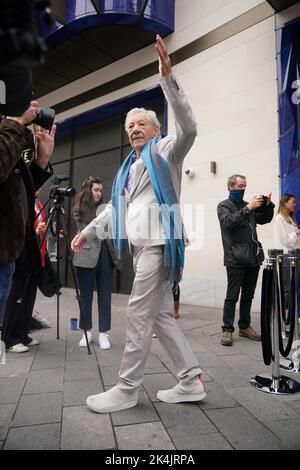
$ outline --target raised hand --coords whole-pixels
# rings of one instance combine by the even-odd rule
[[[50,158],[53,152],[54,146],[54,141],[56,130],[56,125],[52,126],[50,133],[46,130],[34,124],[33,127],[33,133],[35,137],[36,141],[36,157],[35,162],[42,168],[46,168],[48,164]]]
[[[159,65],[159,71],[162,77],[169,75],[172,73],[172,67],[170,58],[168,54],[167,49],[163,40],[160,35],[156,35],[156,45],[155,47],[158,55]]]

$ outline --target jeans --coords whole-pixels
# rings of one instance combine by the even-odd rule
[[[95,268],[87,268],[77,267],[76,270],[78,280],[84,319],[84,323],[81,314],[79,326],[82,330],[85,326],[86,330],[92,330],[92,305],[94,285],[94,281],[96,280],[98,302],[99,332],[105,332],[111,329],[111,302],[112,280],[113,265],[111,259],[106,243],[102,241],[99,257]]]
[[[260,266],[255,266],[257,267],[231,268],[227,267],[227,275],[228,281],[226,298],[224,303],[223,324],[222,330],[233,332],[234,328],[235,308],[239,298],[240,292],[241,290],[240,311],[240,318],[238,324],[240,329],[247,329],[250,325],[251,319],[250,314],[252,302],[254,295]]]
[[[15,263],[14,262],[7,265],[1,265],[0,268],[0,321],[1,323],[4,313],[5,305],[11,289],[12,282],[12,278],[15,267]]]

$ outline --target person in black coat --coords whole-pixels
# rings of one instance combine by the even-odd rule
[[[264,259],[263,249],[257,237],[256,225],[270,223],[273,217],[274,205],[271,200],[271,196],[254,196],[248,204],[243,198],[247,184],[245,175],[232,175],[228,180],[229,198],[218,204],[217,211],[220,224],[224,253],[224,265],[226,266],[228,283],[223,316],[223,335],[220,343],[225,346],[231,346],[233,342],[232,337],[234,330],[235,307],[241,291],[239,329],[239,336],[245,337],[249,339],[258,341],[262,338],[251,326],[251,317],[250,313],[260,267]]]
[[[53,151],[56,126],[52,127],[51,132],[34,125],[35,150],[31,160],[25,161],[22,157],[19,146],[11,146],[12,153],[3,159],[0,184],[1,199],[7,202],[6,206],[0,207],[4,222],[0,231],[4,235],[1,241],[3,265],[15,262],[15,271],[13,275],[11,289],[4,314],[1,339],[5,344],[7,349],[13,352],[24,352],[30,349],[26,346],[35,342],[27,335],[30,325],[31,313],[29,318],[27,314],[31,307],[27,305],[30,295],[33,278],[37,277],[41,264],[40,253],[34,225],[34,211],[35,193],[53,173],[49,160]],[[14,136],[21,136],[23,148],[26,148],[26,144],[31,136],[31,132],[25,127],[33,121],[37,114],[37,102],[31,102],[30,106],[21,117],[8,117],[1,122],[1,127],[7,135],[6,147],[10,147]],[[15,233],[17,225],[18,233]]]

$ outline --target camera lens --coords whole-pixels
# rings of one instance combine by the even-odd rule
[[[46,129],[50,130],[52,127],[54,121],[55,115],[55,110],[51,108],[38,108],[38,112],[36,117],[33,122],[33,123],[38,125],[43,128]]]

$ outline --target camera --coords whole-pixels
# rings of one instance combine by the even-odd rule
[[[61,175],[57,175],[52,180],[55,185],[50,187],[50,191],[49,198],[52,199],[60,199],[66,197],[73,197],[76,193],[76,189],[71,187],[67,188],[61,187],[59,185],[62,181],[66,181],[70,178],[69,177]]]
[[[55,115],[55,110],[51,108],[38,108],[38,112],[36,118],[32,121],[33,123],[38,125],[44,129],[51,130],[54,121]]]
[[[267,205],[268,199],[268,197],[263,195],[259,195],[259,197],[263,199],[263,201],[262,206],[263,206]]]

